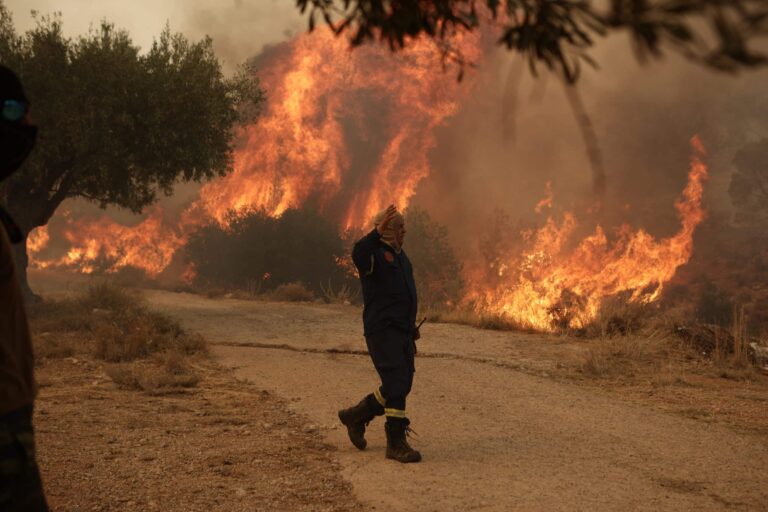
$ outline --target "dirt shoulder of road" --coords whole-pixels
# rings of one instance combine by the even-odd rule
[[[353,511],[363,509],[353,496],[350,484],[343,479],[332,452],[336,449],[323,441],[317,427],[298,414],[290,412],[282,399],[235,378],[233,372],[202,358],[193,365],[202,379],[196,387],[154,397],[139,391],[119,389],[105,373],[102,361],[79,356],[41,361],[36,373],[41,386],[36,405],[35,421],[38,456],[46,493],[53,511],[161,510],[166,511],[242,511],[267,510],[316,511]]]
[[[628,401],[708,423],[720,424],[741,432],[768,435],[768,375],[756,369],[738,369],[700,355],[673,339],[656,339],[640,336],[612,339],[592,339],[568,336],[479,329],[465,325],[428,322],[424,327],[419,356],[461,359],[502,366],[533,375],[604,391]],[[142,290],[152,307],[181,321],[194,332],[199,332],[211,343],[286,348],[301,351],[366,353],[360,328],[360,309],[354,306],[272,302],[208,297],[186,293],[176,293],[159,290]],[[98,281],[73,275],[35,271],[29,276],[38,288],[54,294],[70,293]]]

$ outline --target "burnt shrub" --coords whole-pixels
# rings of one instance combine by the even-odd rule
[[[710,281],[705,281],[701,289],[696,305],[696,316],[699,321],[724,326],[729,326],[733,320],[734,302],[727,294],[719,289],[715,284]]]
[[[273,300],[291,302],[304,302],[313,301],[315,297],[314,293],[310,290],[301,282],[295,282],[293,283],[282,284],[278,286],[271,292],[267,295]]]
[[[196,285],[253,290],[269,292],[284,284],[300,282],[315,293],[321,293],[321,283],[340,282],[347,278],[335,260],[344,253],[344,245],[336,227],[331,221],[310,209],[289,209],[276,219],[260,211],[252,210],[228,213],[226,229],[215,222],[202,227],[192,235],[186,248],[186,258],[196,267]]]

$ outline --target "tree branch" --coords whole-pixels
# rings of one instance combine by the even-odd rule
[[[597,207],[601,208],[605,194],[607,181],[604,167],[602,154],[592,121],[584,105],[576,85],[564,80],[563,83],[566,96],[583,138],[592,171],[592,176],[593,192]]]

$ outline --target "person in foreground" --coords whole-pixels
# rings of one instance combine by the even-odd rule
[[[4,512],[43,512],[48,510],[35,455],[32,415],[36,389],[33,373],[33,356],[30,336],[24,304],[13,261],[11,243],[19,243],[23,238],[21,231],[4,209],[0,206],[0,510]],[[36,140],[36,127],[32,125],[28,114],[29,104],[19,80],[11,70],[0,65],[0,176],[0,182],[16,171],[29,154]]]
[[[406,439],[410,423],[406,415],[406,398],[412,387],[414,371],[415,341],[421,336],[415,324],[417,308],[417,294],[410,261],[402,248],[406,231],[403,217],[393,204],[375,217],[375,228],[354,245],[352,256],[360,277],[364,302],[363,317],[365,339],[370,356],[381,380],[381,386],[352,407],[339,411],[338,416],[347,429],[350,440],[361,451],[368,445],[364,437],[366,425],[377,416],[386,415],[385,431],[387,442],[386,457],[403,463],[420,462],[421,454],[410,446]]]

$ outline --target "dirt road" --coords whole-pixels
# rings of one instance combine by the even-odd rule
[[[369,426],[369,448],[363,453],[352,447],[337,424],[336,411],[371,391],[378,381],[364,350],[358,308],[341,306],[301,305],[204,298],[192,295],[149,290],[146,295],[152,305],[178,319],[185,327],[202,333],[213,345],[213,352],[220,361],[236,369],[238,375],[291,401],[293,407],[314,421],[329,442],[339,447],[338,458],[359,499],[372,510],[464,511],[469,510],[768,510],[768,440],[762,436],[736,433],[726,428],[641,407],[594,389],[570,385],[547,378],[547,348],[578,351],[558,338],[486,331],[455,325],[427,325],[423,330],[414,389],[407,408],[418,435],[412,442],[424,455],[424,463],[404,466],[384,459],[383,422],[379,419]]]

